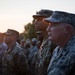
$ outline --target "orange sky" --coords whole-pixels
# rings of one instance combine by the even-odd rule
[[[38,11],[42,9],[58,10],[62,10],[75,13],[75,0],[70,0],[72,1],[68,0],[0,0],[0,32],[4,32],[8,29],[10,29],[8,28],[14,29],[20,32],[20,33],[23,32],[24,28],[24,24],[25,25],[30,22],[32,22],[33,18],[32,19],[32,15],[36,13],[36,11]]]

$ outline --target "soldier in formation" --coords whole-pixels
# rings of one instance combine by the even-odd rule
[[[55,49],[52,56],[48,69],[48,74],[46,75],[75,75],[75,14],[62,11],[54,11],[51,17],[47,18],[44,19],[45,22],[49,23],[49,25],[47,29],[47,31],[49,35],[49,40],[53,42],[58,45]]]
[[[7,32],[4,33],[5,37],[4,38],[4,42],[7,44],[8,48],[5,53],[2,60],[2,61],[3,75],[29,75],[29,68],[27,59],[24,53],[24,51],[20,46],[17,42],[16,44],[17,38],[18,40],[19,32],[17,31],[12,29],[8,29]]]
[[[0,75],[2,75],[2,59],[4,54],[8,47],[4,42],[4,35],[1,31],[0,34]]]
[[[51,56],[51,54],[54,48],[55,48],[55,44],[54,46],[53,43],[50,41],[48,41],[48,34],[46,30],[46,28],[47,28],[49,24],[45,23],[43,20],[43,19],[48,17],[51,16],[51,15],[53,11],[49,10],[40,10],[40,11],[35,14],[37,15],[33,15],[33,17],[35,21],[34,22],[36,31],[42,31],[42,32],[44,36],[43,41],[38,52],[35,56],[35,60],[36,64],[35,65],[35,69],[36,75],[46,75],[47,73],[47,67],[48,67]]]

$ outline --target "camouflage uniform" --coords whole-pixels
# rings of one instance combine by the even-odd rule
[[[31,46],[30,48],[30,43],[28,42],[26,42],[24,46],[24,52],[27,58],[28,59],[30,52]]]
[[[0,45],[0,75],[2,75],[2,59],[4,54],[8,47],[7,46],[3,41]]]
[[[43,21],[45,21],[49,23],[49,22],[54,23],[58,23],[56,24],[61,23],[62,23],[63,26],[65,22],[65,27],[67,24],[67,28],[69,26],[71,26],[69,31],[68,29],[67,31],[66,29],[67,34],[66,39],[64,42],[64,43],[62,42],[60,38],[59,38],[60,40],[59,41],[60,43],[58,47],[56,47],[53,53],[53,55],[50,62],[48,69],[48,74],[46,75],[75,75],[75,30],[74,30],[75,28],[75,14],[65,12],[61,11],[54,11],[51,17],[43,19],[45,20]],[[62,38],[63,41],[65,38],[64,39],[65,35],[64,35]],[[63,47],[61,47],[61,46],[63,43]],[[66,34],[64,32],[62,33]],[[67,44],[64,44],[65,42]],[[72,32],[71,30],[73,30]],[[70,31],[71,31],[71,32],[70,34]],[[59,37],[59,35],[57,36]],[[60,47],[62,48],[59,48]]]
[[[28,59],[30,52],[31,49],[29,48],[25,48],[24,51],[25,54],[27,59]]]
[[[54,46],[51,41],[48,41],[48,36],[46,30],[46,29],[48,25],[48,24],[42,21],[44,20],[40,18],[45,18],[51,16],[53,12],[54,11],[48,10],[42,10],[38,12],[37,11],[36,15],[33,15],[33,17],[35,20],[34,24],[35,22],[35,26],[37,31],[42,31],[42,32],[44,35],[43,39],[44,38],[41,46],[38,52],[35,56],[36,60],[35,58],[36,62],[35,68],[36,72],[36,75],[47,75],[47,69],[51,56],[51,54],[54,48],[52,47]]]
[[[51,59],[51,61],[48,68],[48,75],[75,75],[75,36],[73,36],[66,46],[63,48],[59,50],[59,47],[57,47],[54,51],[53,55]]]
[[[28,60],[30,69],[31,75],[35,75],[35,62],[34,57],[35,59],[35,54],[36,54],[38,50],[37,46],[33,46],[31,49]]]
[[[48,41],[48,37],[44,38],[44,39],[40,49],[41,53],[40,51],[40,58],[38,60],[38,75],[47,75],[47,69],[50,61],[51,55],[52,52],[55,47],[55,45],[50,41]]]
[[[16,43],[16,44],[12,50],[10,51],[7,50],[4,55],[2,62],[3,70],[3,75],[29,75],[28,71],[29,72],[28,62],[25,55],[23,49],[19,46],[20,45]]]

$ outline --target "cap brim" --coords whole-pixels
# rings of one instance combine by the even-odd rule
[[[42,15],[33,15],[33,18],[36,19],[40,17],[45,17]]]
[[[54,22],[52,23],[57,23],[61,22],[57,19],[50,17],[48,18],[44,18],[43,20],[47,23]]]
[[[5,35],[12,35],[6,32],[6,33],[3,34]]]

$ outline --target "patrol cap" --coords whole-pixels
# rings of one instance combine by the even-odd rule
[[[75,14],[70,13],[61,11],[54,11],[53,13],[49,18],[45,18],[44,21],[49,23],[50,22],[57,23],[61,22],[70,24],[75,27]]]
[[[30,41],[35,42],[39,41],[35,38],[34,38]]]
[[[53,11],[52,10],[48,10],[42,9],[40,11],[36,12],[36,15],[33,15],[33,18],[36,19],[39,17],[48,17],[52,15]]]
[[[7,32],[3,33],[6,35],[13,35],[17,36],[18,39],[19,33],[19,32],[15,30],[11,29],[8,29]]]

